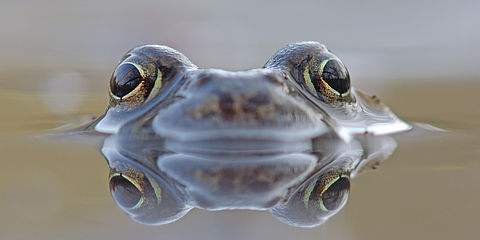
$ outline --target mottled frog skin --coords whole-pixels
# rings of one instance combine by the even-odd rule
[[[272,56],[262,68],[237,72],[214,69],[199,69],[182,54],[167,46],[149,45],[134,48],[124,56],[112,74],[109,89],[109,107],[105,114],[87,127],[108,135],[101,149],[111,168],[109,178],[112,195],[120,207],[135,221],[150,224],[164,224],[178,219],[194,207],[211,210],[236,209],[268,210],[280,220],[290,225],[308,227],[319,225],[342,208],[347,200],[351,179],[363,169],[373,167],[392,153],[396,146],[395,140],[386,135],[408,130],[410,126],[399,119],[375,96],[370,96],[352,87],[349,73],[343,62],[319,42],[300,42],[287,45]]]

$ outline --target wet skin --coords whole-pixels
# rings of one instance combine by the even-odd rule
[[[142,223],[161,224],[176,220],[193,207],[215,210],[226,209],[268,209],[280,220],[295,226],[316,226],[335,213],[345,204],[349,188],[349,179],[371,162],[378,162],[369,155],[388,156],[396,146],[386,134],[409,130],[410,126],[399,119],[375,96],[370,96],[351,87],[350,77],[345,65],[322,44],[315,42],[301,42],[288,45],[273,55],[263,68],[239,72],[231,72],[215,69],[199,69],[182,54],[166,46],[148,45],[131,49],[121,60],[111,77],[109,89],[110,100],[107,112],[89,126],[97,131],[110,134],[101,149],[111,168],[110,183],[112,194],[120,207],[134,219]],[[386,144],[378,144],[373,138],[383,139]]]
[[[296,141],[321,135],[327,132],[332,132],[346,141],[356,134],[388,134],[406,130],[411,127],[397,118],[377,97],[368,95],[351,87],[350,77],[345,65],[322,44],[315,42],[302,42],[288,45],[273,55],[263,68],[237,72],[231,72],[215,69],[199,69],[182,54],[173,49],[163,46],[150,45],[134,48],[124,56],[112,75],[109,89],[110,101],[109,108],[94,127],[96,131],[108,133],[117,133],[120,129],[149,122],[142,130],[161,137],[185,141],[193,141],[218,139],[243,139],[284,141]],[[134,135],[143,134],[138,132],[130,132]]]

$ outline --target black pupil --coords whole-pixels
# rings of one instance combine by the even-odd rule
[[[334,210],[340,207],[345,201],[348,196],[350,186],[350,182],[348,178],[342,177],[333,183],[323,194],[322,197],[323,204],[329,211]]]
[[[346,92],[350,89],[350,83],[349,74],[348,72],[341,62],[337,60],[331,60],[326,63],[321,76],[323,79],[328,85],[339,93],[342,94]]]
[[[122,177],[118,176],[111,179],[110,183],[110,187],[112,195],[116,202],[121,206],[126,208],[130,208],[135,206],[140,200],[142,196],[142,193],[129,181]]]
[[[123,64],[117,68],[113,74],[110,83],[111,92],[116,96],[121,97],[125,96],[133,90],[141,83],[142,79],[141,75],[137,68],[132,64]]]

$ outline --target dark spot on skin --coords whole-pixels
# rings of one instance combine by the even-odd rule
[[[270,95],[266,93],[257,93],[253,95],[254,96],[248,99],[249,104],[258,105],[265,105],[270,103]]]
[[[232,96],[228,94],[221,94],[220,99],[220,109],[222,113],[224,119],[229,120],[231,120],[232,119],[234,114],[233,107],[234,102]]]
[[[199,79],[196,81],[195,82],[196,87],[200,87],[199,88],[203,86],[207,83],[209,82],[209,75],[206,73],[203,73],[199,74],[197,78]]]

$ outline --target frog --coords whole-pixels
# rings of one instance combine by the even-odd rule
[[[350,179],[363,169],[374,168],[377,163],[388,157],[396,146],[390,135],[411,130],[411,126],[399,118],[374,95],[369,95],[351,85],[349,72],[344,63],[321,43],[310,41],[291,43],[277,51],[261,68],[233,72],[219,69],[203,69],[198,67],[179,51],[164,45],[145,45],[133,48],[123,56],[113,72],[108,87],[109,101],[107,111],[85,128],[106,135],[101,151],[110,166],[109,183],[111,194],[120,208],[136,221],[148,224],[165,224],[181,218],[192,208],[211,210],[242,209],[268,210],[281,221],[294,226],[307,227],[318,226],[336,213],[345,205],[350,185]]]
[[[275,53],[262,68],[233,72],[217,69],[200,69],[181,53],[167,46],[153,45],[146,45],[134,48],[124,55],[111,76],[108,89],[109,97],[109,107],[105,114],[92,124],[95,131],[108,134],[115,134],[126,125],[149,121],[148,135],[185,141],[250,139],[294,142],[301,139],[307,139],[327,133],[333,133],[346,141],[359,134],[385,135],[409,130],[412,126],[399,119],[376,95],[371,96],[351,86],[350,75],[344,63],[323,45],[317,42],[299,42],[289,44]]]

